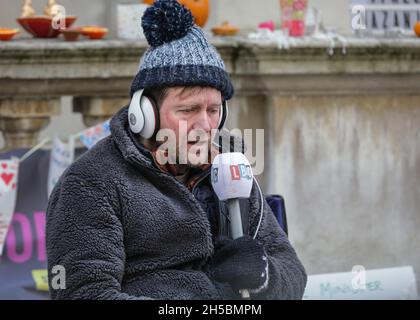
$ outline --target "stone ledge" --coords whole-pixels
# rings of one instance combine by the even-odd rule
[[[8,42],[3,42],[0,48],[0,53],[9,52],[21,52],[26,50],[43,52],[54,51],[61,51],[86,52],[100,50],[145,50],[148,46],[146,40],[126,40],[118,39],[96,40],[82,40],[74,42],[67,42],[60,39],[45,39],[21,38]],[[347,45],[348,49],[356,49],[365,50],[370,49],[379,50],[389,50],[420,49],[420,38],[415,37],[395,38],[370,38],[346,37]],[[251,47],[256,48],[277,49],[278,45],[275,39],[251,39],[245,36],[231,37],[218,37],[210,36],[209,40],[216,48],[221,49],[244,47],[249,48]],[[328,46],[329,42],[325,40],[308,37],[292,38],[291,43],[291,50],[302,48],[322,49]]]
[[[352,93],[390,90],[394,93],[400,92],[408,94],[419,90],[418,79],[420,72],[420,38],[389,39],[347,38],[347,55],[341,54],[341,47],[336,47],[336,54],[330,56],[327,52],[328,42],[309,38],[294,39],[290,49],[280,49],[274,41],[256,41],[243,37],[210,37],[210,41],[217,47],[235,83],[237,91],[256,91],[252,88],[266,92],[288,92],[295,89],[311,93],[318,90],[342,92],[346,94]],[[29,97],[34,95],[51,96],[69,95],[76,96],[125,96],[138,67],[139,59],[148,46],[145,41],[110,40],[69,42],[57,39],[18,39],[0,45],[0,98],[7,98],[16,95]],[[400,82],[401,77],[408,77],[409,81]]]

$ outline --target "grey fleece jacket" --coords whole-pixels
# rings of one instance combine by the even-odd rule
[[[213,244],[209,220],[200,203],[193,194],[173,176],[156,168],[147,151],[136,144],[129,132],[127,116],[128,107],[124,107],[111,119],[111,135],[99,142],[71,165],[60,178],[50,197],[47,210],[46,236],[50,291],[52,299],[239,299],[240,297],[229,285],[213,281],[204,270],[213,253]],[[261,292],[251,297],[255,299],[302,299],[307,279],[305,270],[267,203],[261,203],[258,188],[254,185],[249,203],[249,233],[253,235],[259,222],[261,205],[264,206],[262,222],[256,239],[263,244],[269,259],[269,285]],[[66,273],[65,289],[54,289],[51,285],[54,275],[51,271],[55,265],[64,266]]]

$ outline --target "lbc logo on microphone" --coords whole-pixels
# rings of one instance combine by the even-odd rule
[[[231,180],[251,180],[252,178],[252,174],[251,165],[240,164],[238,165],[230,165],[229,167],[231,176]],[[217,183],[218,181],[218,168],[214,168],[212,171],[212,179],[213,183]]]

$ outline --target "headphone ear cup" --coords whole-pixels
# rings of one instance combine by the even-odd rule
[[[218,129],[221,130],[224,126],[227,120],[228,114],[228,106],[227,101],[223,101],[222,108],[220,116]]]
[[[131,100],[130,105],[128,111],[128,119],[130,128],[132,132],[137,134],[141,132],[143,130],[145,121],[142,110],[141,109],[141,102],[143,90],[138,90],[140,91],[135,92]]]
[[[133,133],[140,134],[143,138],[148,139],[155,135],[158,130],[159,126],[159,115],[157,107],[153,100],[143,94],[145,90],[138,90],[133,96],[131,100],[128,112],[128,117],[130,128]]]
[[[144,118],[144,126],[140,134],[144,139],[149,139],[153,137],[157,132],[159,128],[159,114],[157,106],[153,99],[152,99],[144,95],[143,94],[140,105]]]

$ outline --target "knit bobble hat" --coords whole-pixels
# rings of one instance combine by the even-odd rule
[[[229,76],[225,70],[224,63],[217,51],[208,41],[200,28],[195,25],[191,12],[176,0],[157,0],[153,5],[147,8],[142,18],[142,25],[144,33],[150,47],[146,51],[141,59],[138,72],[131,85],[131,98],[137,90],[160,87],[183,86],[210,86],[220,91],[224,99],[228,100],[233,96],[234,90]]]

